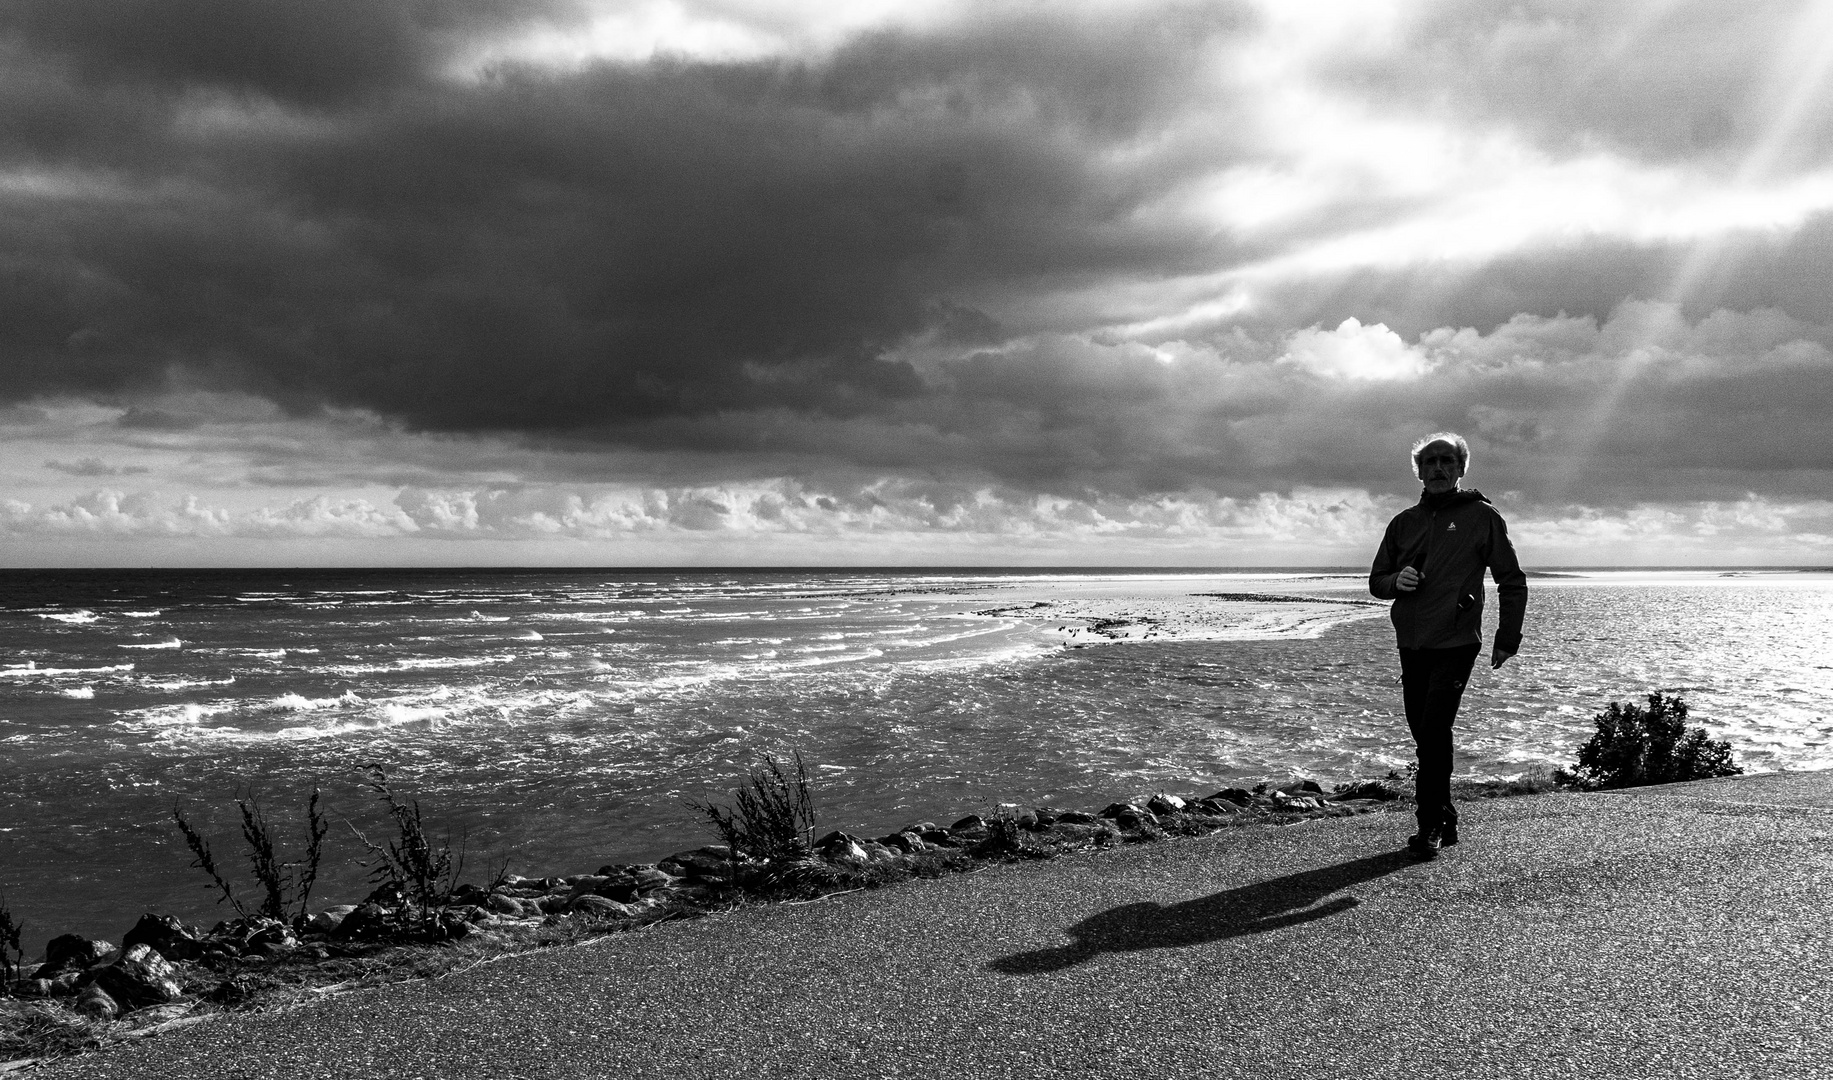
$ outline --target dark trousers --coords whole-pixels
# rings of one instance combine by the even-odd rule
[[[1405,714],[1417,748],[1416,813],[1421,831],[1432,831],[1458,820],[1450,798],[1449,783],[1453,759],[1452,729],[1467,681],[1482,645],[1475,644],[1437,649],[1399,649]]]

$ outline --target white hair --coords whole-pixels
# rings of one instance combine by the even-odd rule
[[[1468,443],[1461,435],[1451,432],[1436,432],[1423,437],[1412,444],[1410,455],[1414,476],[1419,477],[1419,462],[1423,450],[1429,446],[1441,442],[1450,445],[1457,453],[1461,470],[1468,472],[1470,453]]]

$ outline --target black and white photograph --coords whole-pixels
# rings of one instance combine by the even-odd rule
[[[1833,2],[1798,0],[3,0],[0,4],[0,1076],[687,1078],[1819,1077],[1833,1045],[1833,361]]]

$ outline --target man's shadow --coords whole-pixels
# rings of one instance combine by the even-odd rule
[[[1393,851],[1260,882],[1173,905],[1144,902],[1124,905],[1093,915],[1065,931],[1073,940],[1067,946],[1015,954],[994,960],[987,966],[1005,974],[1035,974],[1065,969],[1104,953],[1190,946],[1302,924],[1353,908],[1361,902],[1353,896],[1341,896],[1320,904],[1330,893],[1418,864],[1416,859],[1403,851]]]

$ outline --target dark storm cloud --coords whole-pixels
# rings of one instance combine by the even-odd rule
[[[367,406],[430,428],[568,430],[614,427],[627,419],[780,405],[844,417],[923,393],[922,380],[884,352],[921,330],[988,321],[948,296],[1010,281],[1037,282],[1172,267],[1191,258],[1185,238],[1125,224],[1125,215],[1176,175],[1103,168],[1099,154],[1154,135],[1207,38],[1237,25],[1225,7],[1092,26],[1023,17],[923,39],[888,33],[865,38],[818,62],[600,64],[567,74],[509,67],[468,85],[433,74],[453,23],[519,15],[531,5],[444,6],[347,2],[315,8],[307,26],[299,6],[192,3],[151,26],[153,5],[36,5],[9,19],[9,49],[36,65],[35,144],[9,163],[39,169],[53,189],[4,227],[10,249],[26,254],[4,288],[6,377],[10,393],[116,392],[159,385],[176,369],[305,408],[320,402]],[[61,111],[85,137],[43,120]]]
[[[0,14],[0,398],[114,402],[100,445],[33,453],[101,462],[118,446],[230,446],[249,485],[411,484],[434,491],[442,468],[503,520],[565,518],[574,486],[632,476],[683,493],[663,510],[603,509],[605,522],[662,520],[709,531],[774,510],[763,495],[706,495],[750,483],[810,518],[843,512],[867,529],[891,480],[900,520],[950,527],[1040,495],[1087,508],[1197,491],[1242,502],[1308,488],[1409,494],[1403,447],[1425,429],[1463,429],[1479,449],[1478,485],[1542,501],[1626,507],[1650,498],[1814,497],[1833,464],[1818,405],[1833,396],[1833,198],[1733,183],[1752,160],[1779,183],[1824,149],[1824,110],[1787,110],[1796,68],[1775,66],[1801,5],[1648,5],[1640,15],[1573,3],[1424,5],[1388,37],[1278,22],[1301,8],[1152,3],[1093,15],[996,2],[945,25],[857,34],[834,49],[721,62],[674,55],[562,65],[474,60],[490,42],[587,17],[575,4],[526,2],[139,3],[33,0]],[[276,403],[286,414],[223,415],[227,400]],[[430,495],[412,511],[442,521],[460,503]],[[387,433],[355,439],[353,415]],[[1795,210],[1751,213],[1785,195]]]

